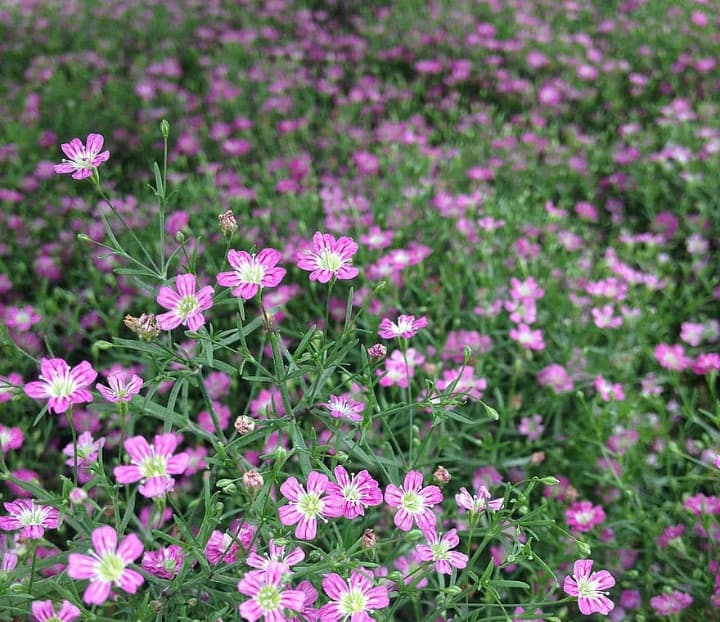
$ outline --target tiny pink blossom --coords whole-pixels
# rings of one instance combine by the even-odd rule
[[[205,286],[196,293],[196,277],[192,274],[182,274],[177,277],[175,285],[177,292],[168,287],[161,287],[157,297],[157,303],[170,311],[156,316],[157,326],[163,330],[171,330],[182,324],[194,332],[206,323],[202,312],[212,307],[213,303],[212,298],[214,291],[212,286]]]
[[[74,553],[69,554],[67,571],[70,578],[81,580],[86,579],[90,580],[82,599],[88,604],[101,605],[108,599],[113,585],[131,594],[135,593],[144,580],[141,574],[126,567],[143,553],[143,545],[135,534],[128,535],[118,544],[117,532],[111,526],[101,526],[94,530],[91,537],[94,549],[89,555]]]
[[[18,449],[23,445],[24,437],[21,429],[17,427],[10,428],[0,424],[0,451],[4,456],[11,450]]]
[[[568,525],[574,533],[591,531],[594,527],[604,522],[606,515],[601,505],[594,505],[588,501],[574,502],[570,507],[565,510],[566,521]]]
[[[594,386],[603,401],[610,401],[611,399],[617,401],[623,401],[625,397],[622,385],[618,383],[614,384],[603,378],[602,374],[595,377]]]
[[[578,598],[578,604],[580,611],[583,615],[590,615],[596,613],[607,615],[614,609],[614,604],[607,596],[607,590],[615,585],[615,580],[606,569],[592,573],[593,560],[578,560],[574,563],[573,575],[565,577],[563,589],[566,594]]]
[[[462,569],[466,567],[469,558],[465,554],[451,550],[458,546],[459,542],[456,529],[451,529],[441,537],[434,530],[424,533],[429,544],[418,544],[416,548],[418,559],[421,561],[434,561],[437,572],[441,574],[452,574],[452,568]]]
[[[478,513],[486,510],[499,511],[504,506],[504,498],[491,499],[491,494],[485,485],[479,485],[477,495],[471,495],[463,486],[455,496],[456,503],[459,507],[472,512]]]
[[[285,585],[285,575],[288,567],[278,562],[271,562],[265,570],[250,571],[245,574],[238,584],[237,588],[239,592],[251,598],[239,606],[239,614],[245,621],[254,622],[262,618],[268,622],[281,622],[287,619],[283,612],[287,609],[294,611],[302,611],[305,604],[305,592],[298,590],[288,589]]]
[[[656,615],[661,616],[669,616],[678,614],[692,604],[693,598],[688,594],[675,590],[671,592],[652,597],[649,602]]]
[[[297,547],[286,554],[284,545],[277,544],[274,540],[270,540],[268,544],[269,553],[262,557],[254,551],[249,554],[246,563],[251,567],[261,570],[266,570],[272,563],[278,563],[282,565],[286,568],[286,572],[293,566],[299,563],[305,559],[305,554],[301,548]]]
[[[49,506],[35,504],[35,500],[19,499],[12,502],[7,502],[3,504],[9,516],[0,517],[0,529],[7,531],[21,530],[19,536],[25,539],[39,539],[43,537],[45,529],[56,529],[58,525],[59,511]]]
[[[258,254],[250,254],[244,251],[229,250],[227,255],[228,261],[234,270],[230,272],[222,272],[216,275],[217,281],[220,285],[233,288],[232,295],[247,300],[251,299],[263,288],[276,287],[285,275],[287,270],[276,266],[282,257],[280,252],[271,248],[261,250]]]
[[[545,345],[542,332],[540,329],[532,330],[527,324],[521,323],[510,329],[509,334],[510,338],[517,342],[523,347],[529,350],[536,350],[541,351],[545,349]]]
[[[178,437],[172,433],[155,435],[152,446],[141,435],[125,439],[124,446],[133,464],[114,467],[114,474],[117,481],[122,484],[128,484],[141,481],[139,492],[144,496],[150,498],[163,496],[174,488],[174,478],[170,476],[184,473],[190,457],[184,452],[173,455],[178,443]]]
[[[409,531],[414,521],[423,532],[428,532],[436,529],[437,519],[432,509],[434,505],[442,502],[442,493],[437,486],[431,485],[423,488],[423,475],[418,471],[410,471],[406,474],[402,488],[390,483],[386,488],[385,495],[385,502],[389,505],[398,509],[394,517],[394,525],[404,531]]]
[[[57,174],[65,174],[72,173],[72,179],[81,180],[90,177],[97,167],[108,160],[110,155],[109,151],[101,151],[104,143],[104,137],[100,134],[91,133],[87,137],[85,146],[79,138],[74,138],[68,143],[61,144],[61,149],[67,157],[59,164],[54,165],[54,169]]]
[[[313,540],[316,535],[318,518],[325,520],[327,513],[326,503],[324,496],[330,479],[324,474],[312,471],[308,474],[307,492],[295,477],[290,477],[280,487],[281,493],[291,502],[287,505],[283,506],[278,509],[280,521],[284,526],[297,524],[295,534],[297,538],[305,540]]]
[[[80,609],[65,599],[61,605],[57,614],[51,600],[45,601],[34,601],[31,606],[32,614],[35,622],[73,622],[80,617],[81,613]]]
[[[397,322],[393,322],[388,318],[384,318],[381,322],[379,328],[378,335],[383,338],[388,339],[399,337],[406,339],[410,338],[416,335],[419,330],[427,326],[428,322],[427,318],[423,316],[417,319],[412,315],[399,315]]]
[[[673,371],[683,371],[691,365],[691,360],[685,354],[683,346],[679,344],[672,345],[661,343],[654,350],[654,355],[659,364],[664,368]]]
[[[256,527],[248,523],[237,520],[231,524],[229,531],[223,533],[217,530],[213,531],[206,545],[204,553],[207,560],[211,564],[216,565],[221,561],[227,564],[234,564],[242,546],[245,551],[254,551],[253,541],[255,537]]]
[[[155,551],[147,551],[144,555],[141,564],[143,570],[159,578],[170,580],[176,576],[180,570],[186,555],[185,551],[178,545],[170,545]]]
[[[321,283],[327,283],[333,278],[341,280],[352,279],[358,275],[358,269],[352,266],[352,257],[358,252],[358,245],[349,237],[343,236],[336,240],[333,235],[316,232],[313,237],[312,248],[300,253],[298,257],[297,267],[311,272],[309,277],[311,281],[317,281]]]
[[[92,395],[87,388],[97,378],[97,373],[88,361],[83,361],[76,366],[72,368],[62,359],[56,358],[41,358],[41,373],[38,381],[34,381],[25,385],[24,390],[29,397],[36,399],[48,399],[48,410],[59,414],[65,412],[74,404],[84,403],[93,401]]]
[[[124,373],[119,373],[113,373],[107,376],[108,386],[98,383],[96,384],[96,388],[107,401],[115,403],[118,402],[130,402],[133,395],[137,395],[141,390],[143,382],[141,378],[137,375],[133,374],[129,381]]]
[[[326,514],[329,518],[336,518],[340,516],[350,520],[364,515],[365,508],[382,504],[383,496],[377,481],[372,478],[366,469],[350,476],[343,466],[335,466],[334,473],[336,482],[329,482],[327,488],[327,497],[325,498]]]
[[[324,591],[331,601],[320,609],[320,619],[324,622],[337,622],[349,620],[353,622],[370,622],[374,619],[370,616],[377,610],[389,607],[388,589],[384,586],[373,587],[370,571],[361,568],[352,571],[350,577],[347,581],[335,573],[325,575],[322,583]]]
[[[330,396],[329,401],[320,405],[329,411],[332,417],[353,422],[359,422],[363,420],[362,412],[363,412],[365,405],[361,402],[352,399],[345,395]]]
[[[63,448],[63,454],[67,456],[66,465],[74,467],[76,462],[75,451],[77,448],[77,459],[78,475],[81,483],[89,482],[92,476],[89,468],[97,462],[99,449],[104,446],[105,441],[104,437],[94,441],[91,432],[83,432],[78,438],[76,444],[70,443]]]

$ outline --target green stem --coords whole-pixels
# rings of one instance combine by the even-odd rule
[[[78,459],[77,436],[77,432],[75,427],[74,420],[72,414],[72,407],[66,411],[67,420],[71,430],[73,445],[73,454],[74,476],[74,485],[77,489],[78,485]]]

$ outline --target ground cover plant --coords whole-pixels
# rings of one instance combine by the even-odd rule
[[[713,1],[493,0],[383,3],[199,0],[150,1],[16,0],[0,6],[0,164],[0,620],[173,620],[443,621],[715,619],[720,602],[720,408],[718,403],[720,127],[720,4]]]

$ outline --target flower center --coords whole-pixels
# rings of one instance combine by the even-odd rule
[[[100,560],[96,568],[97,577],[106,582],[116,582],[119,580],[125,569],[125,563],[121,557],[116,553],[112,552],[106,552]]]
[[[431,548],[433,555],[433,560],[447,560],[449,557],[448,544],[441,542],[437,542],[439,543],[432,544],[430,548]]]
[[[313,518],[319,515],[323,508],[324,504],[317,493],[311,492],[307,492],[307,493],[300,495],[297,506],[299,511],[307,518]]]
[[[245,263],[235,272],[243,283],[251,283],[260,285],[265,273],[265,268],[256,262],[255,258],[253,258],[252,262]]]
[[[199,303],[195,295],[187,295],[180,300],[177,306],[176,310],[179,315],[184,319],[185,319],[193,312],[199,307]]]
[[[323,249],[320,253],[317,260],[317,265],[321,268],[333,272],[337,272],[344,262],[340,255],[327,249]]]
[[[356,503],[360,502],[361,498],[360,492],[358,486],[353,483],[346,485],[342,490],[343,494],[345,500],[351,503]]]
[[[404,493],[401,500],[401,504],[403,508],[407,511],[412,514],[420,513],[423,509],[424,504],[422,500],[417,493],[410,491]]]
[[[281,594],[275,585],[264,585],[259,590],[257,596],[257,602],[260,608],[267,612],[275,611],[280,607],[281,601]]]
[[[147,478],[158,476],[166,475],[167,461],[166,456],[158,456],[154,454],[146,458],[145,458],[140,466],[140,470],[143,476]]]
[[[576,580],[579,596],[584,597],[594,597],[600,593],[587,578]]]
[[[32,504],[29,509],[23,509],[18,519],[21,524],[25,526],[42,525],[47,515],[47,510],[36,506]]]
[[[362,591],[356,588],[352,588],[341,596],[339,603],[340,607],[344,614],[348,615],[356,613],[365,612],[367,600]]]
[[[57,398],[70,396],[74,391],[76,387],[74,381],[70,378],[69,373],[63,375],[54,377],[49,384],[49,392],[52,396]]]

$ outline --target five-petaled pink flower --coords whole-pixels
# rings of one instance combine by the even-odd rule
[[[111,527],[106,525],[96,528],[92,533],[91,539],[94,548],[89,555],[70,553],[67,568],[68,576],[73,579],[86,579],[91,580],[82,597],[85,603],[98,605],[102,604],[109,598],[111,587],[114,585],[133,595],[144,581],[143,575],[126,567],[143,553],[143,546],[136,534],[129,534],[118,544],[117,532]]]
[[[184,452],[173,455],[178,443],[178,437],[172,433],[155,435],[152,446],[141,436],[135,436],[125,440],[124,446],[132,462],[132,465],[122,465],[114,468],[114,475],[117,481],[122,484],[128,484],[143,480],[138,490],[144,496],[150,498],[162,496],[174,488],[174,479],[170,476],[184,473],[189,461],[189,455]]]
[[[97,377],[97,373],[88,361],[83,361],[72,368],[62,359],[56,358],[42,358],[40,380],[31,382],[25,385],[24,391],[30,398],[41,399],[48,398],[48,410],[59,414],[67,411],[71,405],[94,401],[88,388]]]
[[[606,590],[614,586],[616,582],[607,570],[592,572],[593,560],[578,560],[574,563],[573,575],[565,577],[563,589],[566,594],[578,598],[578,605],[581,613],[585,615],[596,613],[606,615],[614,609],[614,604],[606,595]]]
[[[60,174],[72,173],[72,177],[77,180],[81,180],[91,176],[96,167],[108,160],[110,155],[109,151],[101,151],[104,143],[104,137],[100,134],[91,133],[87,137],[85,146],[79,138],[73,138],[70,142],[61,144],[61,149],[67,157],[61,163],[54,166],[55,173]]]
[[[349,620],[353,622],[370,622],[374,619],[370,616],[375,610],[382,609],[389,605],[388,588],[384,586],[373,587],[370,571],[361,568],[351,572],[350,578],[346,581],[336,573],[326,574],[322,582],[323,589],[331,601],[320,609],[320,619],[324,622],[335,622]]]
[[[277,544],[271,539],[268,545],[269,552],[264,557],[259,555],[256,551],[252,551],[248,556],[246,561],[247,565],[260,570],[266,570],[270,565],[279,563],[284,566],[287,573],[292,566],[297,564],[305,559],[305,554],[301,548],[297,547],[286,554],[284,545]]]
[[[281,506],[278,510],[280,521],[284,526],[296,524],[295,536],[300,539],[311,540],[315,538],[317,531],[317,518],[325,519],[327,515],[326,501],[323,497],[330,479],[324,474],[315,471],[308,473],[307,492],[294,476],[289,478],[280,486],[281,493],[291,502],[287,505]]]
[[[504,498],[491,499],[491,494],[486,486],[479,485],[477,495],[471,495],[466,488],[462,487],[455,497],[456,502],[459,507],[474,513],[478,513],[487,510],[499,511],[504,506]]]
[[[364,403],[352,399],[345,395],[336,396],[332,395],[327,402],[320,405],[324,407],[329,411],[332,417],[360,423],[363,419],[362,413],[364,409]]]
[[[321,283],[327,283],[333,278],[341,280],[351,279],[358,275],[358,269],[352,266],[352,258],[358,250],[358,245],[349,237],[343,236],[336,240],[333,235],[316,232],[313,237],[312,249],[301,251],[298,257],[297,267],[311,272],[309,277],[311,281],[317,281]]]
[[[460,569],[465,568],[469,559],[467,555],[456,551],[451,550],[458,546],[459,540],[456,529],[451,529],[441,537],[434,530],[424,533],[429,544],[418,544],[416,548],[417,558],[421,561],[434,561],[437,572],[441,574],[451,574],[453,567]]]
[[[417,319],[412,315],[400,315],[395,323],[388,318],[384,318],[380,323],[378,333],[380,337],[387,339],[401,337],[406,339],[414,336],[422,328],[427,326],[428,322],[427,318],[423,316]]]
[[[403,531],[409,531],[412,527],[413,519],[424,534],[435,530],[437,522],[436,517],[432,509],[434,505],[442,502],[442,492],[437,486],[431,485],[423,488],[423,475],[417,471],[409,471],[405,476],[402,488],[392,484],[388,485],[385,492],[385,502],[389,505],[399,509],[394,517],[394,524]]]
[[[212,307],[212,298],[214,291],[212,286],[205,286],[196,293],[196,280],[194,274],[182,274],[177,277],[175,284],[177,291],[165,286],[160,289],[157,298],[157,303],[170,311],[156,316],[157,326],[163,330],[171,330],[182,324],[193,331],[204,325],[205,319],[202,312]]]
[[[364,511],[366,507],[378,505],[382,502],[383,496],[377,481],[373,479],[366,469],[350,476],[344,467],[337,465],[334,470],[335,478],[337,483],[331,482],[327,485],[326,510],[326,515],[331,518],[343,517],[351,520],[360,516],[364,516]]]
[[[108,386],[98,383],[96,384],[96,388],[107,401],[112,402],[127,402],[131,401],[133,395],[137,395],[140,391],[143,383],[142,378],[135,374],[128,380],[125,373],[114,373],[107,376]]]
[[[20,529],[20,537],[26,539],[39,539],[43,537],[46,528],[54,529],[58,527],[59,513],[57,509],[47,506],[36,504],[34,500],[24,499],[19,499],[12,502],[5,502],[4,506],[9,515],[0,518],[0,530],[13,531]]]
[[[228,261],[234,270],[230,272],[222,272],[216,275],[217,281],[220,285],[233,288],[232,295],[247,300],[253,298],[261,288],[276,287],[280,283],[286,272],[285,268],[276,267],[282,256],[280,252],[271,248],[261,250],[258,254],[250,254],[244,251],[229,250],[227,255]]]
[[[237,589],[241,593],[251,598],[239,606],[239,613],[243,619],[253,622],[262,618],[270,622],[281,622],[287,619],[283,613],[286,608],[295,611],[301,611],[305,603],[305,592],[298,590],[288,589],[285,584],[286,565],[278,562],[270,562],[265,570],[248,571],[238,583]]]
[[[66,600],[63,601],[57,614],[51,600],[44,601],[34,601],[31,606],[32,615],[36,622],[72,622],[80,617],[81,613],[78,607]]]

